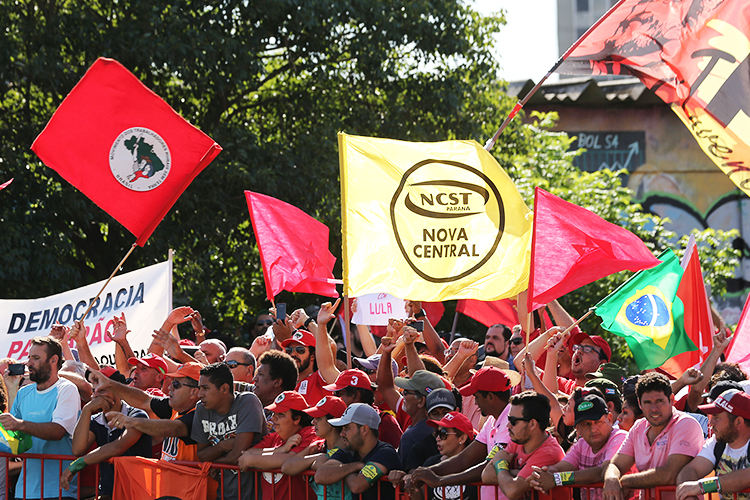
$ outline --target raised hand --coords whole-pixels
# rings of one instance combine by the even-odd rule
[[[123,312],[120,317],[116,316],[113,317],[113,328],[111,333],[108,331],[106,332],[111,340],[117,343],[122,343],[127,341],[127,335],[131,331],[127,328],[127,324],[124,312]]]
[[[323,303],[320,308],[317,318],[317,324],[322,325],[326,324],[336,317],[336,311],[340,303],[341,299],[339,297],[333,305],[329,302]]]

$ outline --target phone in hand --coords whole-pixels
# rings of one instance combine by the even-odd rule
[[[9,364],[8,367],[9,371],[9,375],[15,376],[20,375],[24,375],[25,371],[26,365],[22,363],[18,363],[20,364]]]
[[[286,311],[286,303],[280,303],[276,305],[276,319],[279,320],[285,321],[287,316]]]
[[[412,322],[410,326],[412,326],[415,330],[419,332],[423,332],[424,328],[424,321],[422,320],[418,320],[420,321],[416,321]]]

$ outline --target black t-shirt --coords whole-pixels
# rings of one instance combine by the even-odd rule
[[[359,495],[352,494],[353,498],[361,500],[378,500],[378,486],[380,489],[380,500],[393,500],[395,497],[395,491],[393,486],[387,479],[388,472],[392,470],[399,470],[401,465],[399,457],[392,445],[378,440],[377,445],[364,457],[360,459],[354,452],[343,449],[339,450],[331,456],[331,460],[335,460],[343,464],[346,463],[360,462],[365,463],[372,462],[377,463],[383,466],[385,475],[376,483],[371,486],[368,490]]]
[[[152,397],[150,405],[154,414],[161,419],[170,419],[174,410],[170,406],[168,397]],[[187,428],[187,435],[179,438],[183,442],[188,445],[195,445],[197,442],[190,437],[192,432],[194,408],[180,414],[176,419],[183,423]]]
[[[449,486],[434,488],[428,488],[428,495],[427,500],[459,500],[462,498],[465,500],[478,500],[478,492],[476,486],[468,485],[455,485],[453,486]],[[424,462],[424,467],[428,467],[437,464],[441,461],[441,455],[438,454],[431,457]],[[461,495],[463,489],[463,498]]]
[[[412,447],[404,463],[404,471],[409,472],[423,465],[427,459],[439,454],[436,441],[435,436],[431,433],[413,446]]]

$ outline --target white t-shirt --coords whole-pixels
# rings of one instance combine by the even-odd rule
[[[702,457],[714,464],[714,469],[717,475],[723,475],[741,469],[748,467],[748,462],[747,451],[750,440],[744,443],[738,448],[732,448],[727,443],[718,464],[715,461],[714,450],[717,443],[715,436],[711,436],[705,443],[698,456]],[[750,494],[737,494],[737,500],[750,500]],[[720,495],[723,500],[729,500],[733,498],[733,494]]]

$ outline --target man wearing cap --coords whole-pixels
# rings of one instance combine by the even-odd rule
[[[343,427],[341,435],[347,450],[339,450],[331,456],[329,460],[320,467],[315,475],[315,482],[322,485],[329,485],[343,480],[346,486],[361,500],[393,499],[395,495],[394,487],[387,481],[379,481],[382,477],[387,476],[390,470],[400,468],[400,461],[398,455],[391,445],[378,440],[377,436],[380,419],[375,409],[368,405],[360,403],[356,403],[349,406],[341,418],[329,420],[329,424],[336,427]]]
[[[156,354],[150,353],[142,358],[132,357],[128,359],[128,363],[135,366],[131,376],[132,380],[129,385],[135,388],[145,391],[154,396],[166,396],[161,390],[163,383],[164,377],[168,370],[167,364],[163,358]]]
[[[381,419],[379,430],[379,440],[389,443],[396,449],[399,445],[403,432],[395,418],[390,412],[383,411],[376,407],[374,403],[377,390],[366,373],[357,369],[350,369],[340,373],[334,384],[324,386],[325,390],[330,391],[345,402],[348,406],[354,403],[364,403],[376,408]]]
[[[669,379],[661,373],[651,372],[641,377],[636,385],[636,392],[644,417],[633,425],[621,447],[612,459],[605,472],[603,495],[604,500],[622,500],[624,489],[646,489],[658,486],[675,484],[678,473],[700,452],[703,444],[703,436],[700,426],[696,420],[673,408],[673,397]],[[634,464],[638,473],[624,475]]]
[[[575,425],[579,438],[562,460],[555,465],[541,468],[534,466],[530,484],[538,490],[547,492],[555,486],[598,483],[603,481],[604,471],[626,437],[628,432],[613,428],[614,419],[608,409],[607,404],[599,395],[591,393],[580,399],[574,407]],[[601,490],[587,490],[589,500],[601,498]]]
[[[247,392],[235,393],[233,389],[233,380],[230,369],[223,363],[215,363],[201,368],[198,388],[200,401],[196,407],[191,437],[197,442],[198,461],[236,465],[242,452],[258,443],[266,433],[267,429],[261,403],[255,394]],[[223,487],[224,499],[238,499],[236,474],[225,474]],[[250,499],[253,485],[253,474],[241,474],[241,489]],[[221,496],[222,489],[220,484],[217,495]]]
[[[700,405],[699,409],[704,413],[710,415],[710,424],[714,435],[707,440],[699,454],[681,470],[677,478],[677,498],[681,500],[692,497],[702,497],[704,492],[718,492],[721,476],[734,471],[748,468],[748,449],[750,442],[750,395],[737,389],[731,389],[722,393],[712,404]],[[748,500],[750,494],[737,494],[738,500]],[[726,493],[722,495],[722,500],[730,500],[733,495]],[[715,477],[702,479],[712,471],[716,472]]]
[[[611,355],[611,349],[607,341],[601,337],[596,335],[590,336],[584,332],[580,332],[571,337],[569,344],[572,356],[571,361],[571,372],[575,382],[575,386],[582,387],[587,382],[586,374],[597,371],[601,364],[609,362]]]
[[[287,459],[308,448],[316,438],[310,415],[306,413],[308,404],[303,396],[294,391],[287,391],[280,394],[266,409],[273,412],[273,432],[268,434],[254,447],[243,452],[238,461],[241,470],[257,469],[266,471],[280,469]],[[306,479],[301,476],[292,477],[285,475],[265,472],[261,475],[262,494],[264,498],[292,498],[299,499],[309,496],[307,492],[308,485]],[[289,440],[296,435],[299,439]]]
[[[412,378],[395,377],[395,385],[403,389],[403,394],[396,406],[402,405],[404,410],[411,419],[411,424],[403,433],[398,450],[399,456],[404,467],[413,445],[419,442],[432,433],[432,429],[427,423],[428,418],[426,398],[432,391],[446,387],[439,376],[426,370],[418,370],[413,373]],[[391,386],[390,392],[397,392]]]
[[[478,370],[467,384],[458,389],[464,398],[473,396],[476,403],[487,420],[474,441],[458,455],[427,468],[420,467],[411,474],[411,481],[417,486],[423,483],[433,488],[481,481],[481,476],[486,463],[486,457],[494,455],[499,447],[507,445],[510,441],[508,430],[508,413],[510,409],[509,401],[512,384],[506,373],[492,365]],[[491,486],[482,486],[482,497],[495,499],[496,488]],[[498,498],[503,499],[504,495],[498,491]]]
[[[505,449],[497,451],[485,468],[482,475],[483,482],[490,484],[498,484],[500,489],[509,500],[515,500],[524,496],[531,486],[530,481],[534,466],[541,467],[558,463],[564,456],[564,452],[555,438],[545,431],[550,424],[550,403],[546,396],[530,391],[526,391],[512,397],[510,401],[511,410],[508,414],[508,428],[511,441]]]
[[[134,419],[147,420],[148,416],[145,411],[133,407],[121,401],[112,391],[101,387],[94,389],[94,398],[84,406],[73,434],[72,445],[72,454],[81,457],[71,463],[69,467],[62,472],[61,485],[66,490],[74,475],[88,465],[100,463],[100,479],[98,487],[99,495],[112,496],[114,484],[114,466],[106,460],[119,456],[139,456],[150,458],[152,445],[150,436],[146,435],[135,429],[110,428],[108,424],[111,414],[122,414]],[[112,367],[106,366],[101,368],[101,373],[115,380],[125,382],[125,377]],[[98,448],[88,452],[94,442]]]
[[[616,422],[618,417],[622,410],[622,395],[616,384],[610,380],[605,378],[593,378],[586,382],[585,387],[593,387],[599,390],[603,395],[613,422]]]
[[[165,374],[172,379],[167,397],[153,396],[141,390],[120,383],[95,373],[91,376],[95,381],[97,389],[106,389],[132,406],[143,410],[157,418],[145,419],[132,418],[121,413],[108,413],[109,426],[121,429],[133,429],[156,438],[164,438],[161,451],[161,461],[198,461],[196,443],[191,437],[195,407],[199,399],[198,383],[202,366],[198,363],[193,362],[180,365],[177,371]]]

